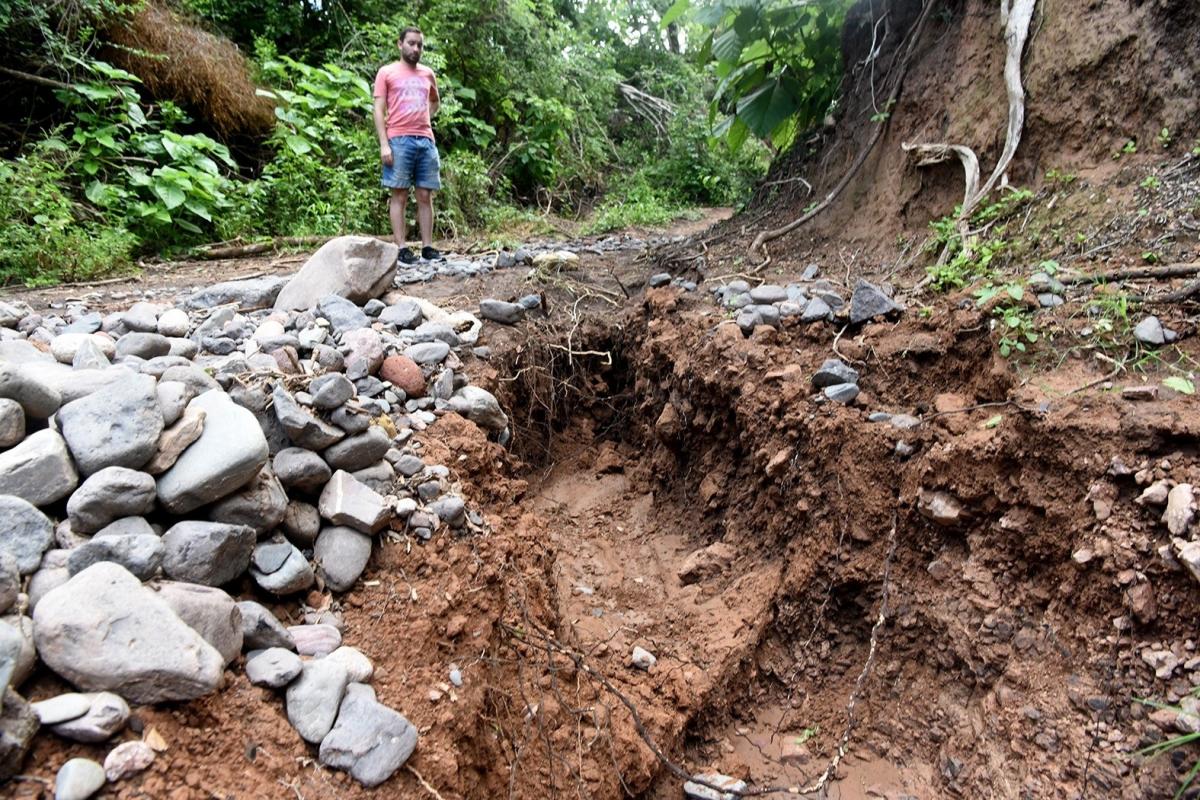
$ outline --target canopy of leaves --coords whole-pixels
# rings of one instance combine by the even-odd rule
[[[710,118],[718,135],[724,135],[735,150],[751,135],[770,140],[778,150],[788,148],[799,133],[823,121],[835,101],[842,72],[840,33],[851,0],[677,0],[663,18],[668,24],[687,15],[704,31],[700,57],[713,60],[719,81],[710,103]]]

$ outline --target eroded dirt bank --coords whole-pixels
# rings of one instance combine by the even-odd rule
[[[515,435],[509,451],[487,440],[479,428],[449,413],[417,437],[423,458],[450,466],[451,480],[485,516],[485,532],[462,538],[444,532],[425,545],[400,535],[378,548],[361,582],[344,595],[318,592],[271,608],[286,623],[329,609],[345,620],[345,640],[373,659],[379,700],[402,710],[422,733],[414,759],[384,789],[402,797],[679,797],[682,781],[651,748],[690,773],[707,768],[748,780],[752,789],[810,785],[844,749],[826,791],[833,797],[1151,797],[1172,795],[1193,754],[1144,762],[1130,753],[1175,733],[1175,724],[1135,698],[1177,702],[1195,683],[1196,580],[1175,562],[1160,507],[1138,499],[1155,481],[1196,482],[1198,417],[1190,397],[1131,402],[1100,385],[1072,394],[1097,378],[1085,361],[1038,369],[998,357],[983,312],[954,306],[848,330],[789,321],[745,335],[704,291],[643,287],[644,263],[620,259],[571,274],[545,292],[549,315],[514,327],[485,326],[490,355],[464,365],[509,408]],[[153,730],[167,746],[149,772],[116,788],[115,797],[364,797],[376,794],[319,765],[291,728],[275,693],[251,686],[235,662],[222,692],[187,705],[138,709],[135,734]],[[44,795],[57,766],[72,755],[102,756],[102,748],[38,736],[15,796]],[[858,371],[862,393],[851,406],[819,401],[810,379],[825,359],[838,356]],[[483,294],[477,281],[438,281],[421,289],[437,302],[466,306]],[[490,278],[487,294],[524,291],[523,275]],[[29,696],[51,696],[66,687],[42,673]],[[635,645],[658,658],[648,672],[630,666]],[[461,688],[447,682],[451,664],[463,673]]]

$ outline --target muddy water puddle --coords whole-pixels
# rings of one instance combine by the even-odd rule
[[[842,730],[826,730],[818,725],[805,726],[802,709],[788,709],[781,705],[765,705],[757,709],[752,719],[734,721],[717,733],[719,750],[732,762],[743,766],[758,786],[809,786],[817,782],[830,760],[822,754],[835,746]],[[841,761],[824,794],[809,795],[839,800],[894,800],[928,797],[933,790],[934,769],[923,763],[898,764],[869,751],[861,751],[852,748]]]

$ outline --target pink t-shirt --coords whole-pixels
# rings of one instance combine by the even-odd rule
[[[430,118],[430,102],[440,99],[433,70],[419,63],[415,68],[402,61],[397,61],[381,67],[376,77],[373,94],[375,98],[387,98],[386,132],[388,138],[410,135],[434,139]]]

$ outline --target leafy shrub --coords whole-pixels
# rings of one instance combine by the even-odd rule
[[[386,207],[380,197],[378,148],[371,122],[371,92],[367,81],[357,73],[331,63],[319,68],[277,55],[270,43],[260,43],[262,77],[270,79],[277,88],[263,93],[277,103],[275,114],[279,121],[269,143],[276,153],[257,180],[241,189],[237,212],[220,228],[223,236],[262,234],[289,235],[330,235],[386,229]]]
[[[130,229],[151,246],[161,246],[199,236],[212,226],[213,215],[229,208],[232,183],[227,174],[237,168],[226,147],[203,134],[184,134],[173,130],[191,121],[174,105],[165,101],[148,114],[134,86],[139,80],[129,73],[98,61],[81,61],[81,65],[94,79],[73,84],[70,89],[58,92],[61,100],[75,115],[67,140],[77,156],[73,163],[87,199],[115,224]]]
[[[53,138],[16,160],[0,160],[0,217],[6,221],[0,228],[0,284],[25,283],[29,286],[93,279],[131,268],[130,254],[137,242],[136,237],[124,228],[86,218],[86,210],[73,200],[69,191],[70,156],[60,140]]]
[[[649,226],[662,225],[675,219],[685,213],[685,209],[673,200],[664,192],[655,189],[643,182],[639,181],[625,189],[611,192],[584,229],[585,234],[602,233],[632,226]]]
[[[463,148],[452,152],[442,159],[441,175],[443,186],[437,201],[438,211],[435,221],[448,235],[455,236],[460,233],[486,227],[489,209],[497,203],[497,196],[502,197],[508,193],[503,181],[494,182],[488,172],[488,165],[478,153]]]

